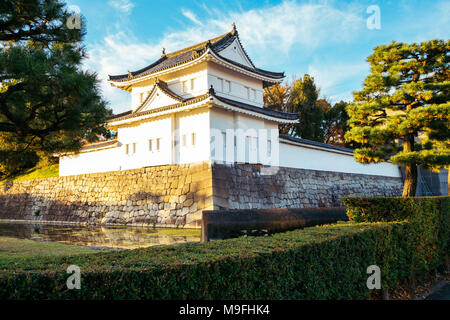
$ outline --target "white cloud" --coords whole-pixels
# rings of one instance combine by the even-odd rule
[[[255,63],[277,59],[288,54],[293,45],[297,45],[304,50],[308,50],[332,43],[348,42],[354,40],[360,30],[365,28],[365,22],[362,17],[360,8],[349,6],[344,9],[338,9],[329,5],[313,4],[298,4],[292,1],[285,1],[277,5],[248,11],[227,12],[211,9],[205,12],[210,16],[204,22],[205,27],[190,10],[182,10],[182,14],[196,24],[192,27],[166,33],[159,40],[152,42],[137,39],[129,29],[116,27],[120,32],[106,37],[99,43],[89,46],[89,59],[86,64],[88,68],[95,70],[103,81],[102,86],[105,98],[110,101],[115,112],[128,110],[130,99],[126,93],[116,88],[112,88],[106,81],[108,74],[122,74],[144,67],[159,57],[163,47],[169,52],[199,42],[230,30],[232,21],[236,23],[242,42],[249,53],[257,51],[258,55],[251,55]],[[110,0],[110,4],[126,13],[131,11],[133,4],[127,0]],[[331,81],[326,77],[321,77],[321,81]],[[327,91],[327,84],[323,85],[323,91]]]
[[[181,11],[183,15],[187,18],[192,22],[200,26],[202,26],[203,25],[201,21],[198,20],[195,14],[191,11],[186,9],[182,9]]]
[[[295,43],[309,49],[315,48],[324,44],[349,41],[355,38],[359,30],[364,26],[364,22],[356,7],[348,7],[346,11],[340,10],[328,5],[314,4],[297,4],[296,2],[286,1],[274,7],[268,8],[251,10],[243,13],[231,14],[230,18],[236,21],[241,37],[246,40],[246,45],[264,48],[270,47],[281,51],[287,53]]]
[[[108,3],[109,5],[123,13],[130,14],[132,9],[135,5],[129,0],[110,0]]]

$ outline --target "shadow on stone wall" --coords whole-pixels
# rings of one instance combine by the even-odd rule
[[[118,224],[151,225],[174,227],[200,227],[202,210],[213,209],[211,167],[208,163],[174,166],[161,166],[116,172],[12,182],[4,183],[3,190],[0,194],[0,219],[17,219],[47,221],[58,221],[97,224]]]
[[[139,192],[128,197],[120,203],[90,202],[70,201],[53,200],[28,193],[5,195],[0,195],[0,219],[71,222],[93,224],[126,224],[152,226],[159,225],[174,227],[181,226],[200,227],[201,221],[201,214],[204,208],[212,205],[212,197],[207,193],[198,192],[181,195],[164,196],[148,192]]]
[[[246,209],[293,208],[338,207],[342,206],[340,199],[345,196],[400,196],[403,184],[401,178],[312,170],[279,167],[271,174],[265,174],[270,171],[259,165],[239,164],[230,165],[214,164],[212,173],[213,181],[214,209]]]
[[[402,188],[401,178],[396,178],[279,167],[273,174],[267,174],[267,168],[259,165],[239,164],[230,165],[201,163],[196,164],[161,166],[106,173],[11,182],[4,183],[0,193],[0,219],[15,219],[76,222],[94,224],[125,224],[176,227],[201,227],[202,210],[337,207],[341,206],[340,198],[344,196],[400,196]]]

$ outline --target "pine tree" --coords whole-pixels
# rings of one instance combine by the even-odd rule
[[[363,144],[355,152],[355,159],[363,163],[388,161],[405,167],[405,180],[403,192],[404,197],[414,196],[417,184],[417,165],[437,170],[444,166],[448,167],[450,163],[449,137],[450,89],[449,51],[450,41],[432,40],[426,42],[409,44],[393,42],[387,45],[378,46],[368,58],[371,68],[369,76],[365,79],[362,90],[354,93],[354,103],[347,108],[351,129],[345,136],[346,140]]]
[[[57,0],[1,0],[0,6],[0,170],[7,174],[35,165],[40,158],[51,156],[54,152],[75,151],[80,148],[83,139],[93,140],[99,135],[108,133],[103,124],[110,113],[101,97],[96,74],[81,70],[81,64],[86,55],[82,42],[85,33],[84,24],[80,19],[80,28],[73,24],[73,13],[67,11],[65,4]]]
[[[317,102],[319,94],[319,91],[316,86],[312,77],[305,73],[304,77],[299,79],[293,83],[291,91],[292,110],[299,113],[299,123],[293,125],[293,131],[296,136],[306,139],[322,142],[324,138],[323,121],[324,117],[322,109],[317,106]]]
[[[324,140],[325,143],[331,144],[343,147],[351,147],[351,143],[346,143],[344,138],[345,134],[349,129],[347,122],[349,118],[346,109],[348,103],[341,101],[331,106],[324,111],[324,127],[325,131]]]

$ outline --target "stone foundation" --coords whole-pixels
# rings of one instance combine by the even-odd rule
[[[277,168],[268,168],[257,165],[239,164],[232,165],[214,164],[212,173],[213,181],[214,209],[242,209],[289,208],[330,207],[336,207],[343,206],[339,199],[344,196],[401,196],[403,185],[401,178],[323,171],[309,170],[283,167]]]
[[[225,209],[296,208],[341,206],[340,200],[341,196],[400,196],[403,182],[398,178],[286,168],[273,168],[273,172],[257,165],[240,164],[230,165],[205,163],[194,164],[158,166],[132,170],[22,181],[6,182],[0,188],[0,219],[51,221],[97,224],[125,224],[149,226],[180,227],[200,228],[202,210]]]
[[[208,163],[159,166],[132,170],[22,181],[4,182],[0,192],[0,219],[6,219],[72,222],[96,224],[124,224],[175,227],[200,227],[202,210],[213,208],[212,197],[212,186],[211,165]]]

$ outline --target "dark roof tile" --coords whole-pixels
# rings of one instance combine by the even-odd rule
[[[131,78],[138,77],[154,73],[186,63],[196,58],[203,53],[209,47],[223,59],[228,62],[251,72],[272,78],[281,79],[284,77],[284,73],[271,72],[261,69],[255,67],[245,51],[244,52],[253,67],[249,67],[223,57],[219,53],[226,48],[236,39],[240,42],[238,34],[234,26],[233,30],[221,36],[215,38],[195,45],[172,53],[162,55],[161,58],[146,67],[136,71],[120,75],[110,75],[108,80],[115,81],[125,81]]]
[[[298,114],[294,113],[289,113],[262,107],[259,107],[226,98],[213,94],[214,97],[220,101],[228,104],[242,109],[259,113],[264,114],[268,116],[272,116],[278,118],[289,120],[294,120],[298,119]]]
[[[319,142],[306,139],[299,138],[286,135],[280,135],[280,138],[292,141],[319,147],[327,148],[346,152],[350,152],[352,153],[355,151],[349,148],[341,147],[329,144]]]

